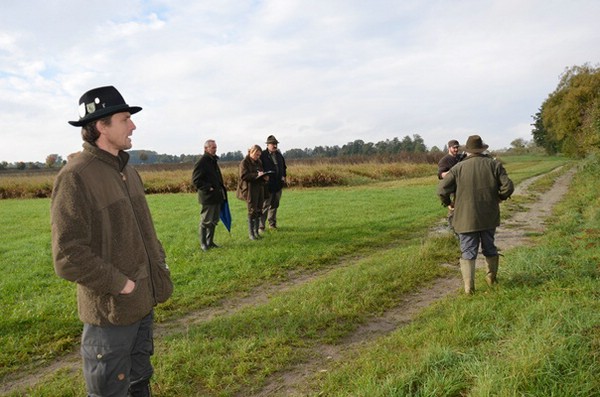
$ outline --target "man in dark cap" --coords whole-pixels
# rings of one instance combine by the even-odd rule
[[[264,171],[269,177],[266,194],[259,226],[259,231],[264,232],[267,221],[271,229],[277,229],[277,211],[279,207],[282,194],[282,189],[285,184],[286,178],[286,164],[283,156],[278,149],[278,141],[273,134],[266,139],[267,149],[261,153],[261,161],[263,165]]]
[[[464,151],[468,153],[466,158],[450,169],[438,185],[438,194],[443,204],[454,209],[453,227],[459,237],[461,252],[460,266],[463,279],[465,293],[472,294],[475,290],[475,264],[480,245],[486,261],[486,282],[491,286],[497,282],[498,261],[499,257],[494,239],[496,227],[500,225],[500,201],[508,199],[514,191],[513,183],[509,178],[502,164],[491,157],[483,154],[488,148],[479,135],[473,135],[468,138]],[[455,193],[454,204],[449,197]]]
[[[112,86],[93,88],[79,99],[79,121],[68,121],[72,126],[82,127],[83,150],[67,163],[55,179],[51,204],[52,249],[55,272],[62,278],[77,283],[77,293],[79,317],[84,324],[81,347],[83,370],[88,396],[150,397],[150,379],[153,373],[150,357],[153,352],[153,307],[169,298],[173,290],[163,248],[156,234],[140,176],[128,163],[129,155],[124,151],[132,147],[131,136],[136,127],[130,116],[141,111],[140,107],[127,105],[119,92]]]
[[[440,180],[447,174],[449,170],[459,162],[465,156],[463,152],[463,154],[459,154],[459,142],[453,139],[448,142],[447,146],[448,152],[438,163],[438,171],[437,175]],[[447,216],[448,227],[453,230],[452,222],[453,218],[454,210],[451,208],[449,208]],[[450,198],[453,199],[453,196]]]
[[[447,146],[448,152],[438,163],[438,179],[442,179],[450,169],[460,161],[461,157],[459,154],[459,142],[455,139],[449,141]]]

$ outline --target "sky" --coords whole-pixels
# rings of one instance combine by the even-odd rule
[[[113,84],[130,104],[144,109],[132,117],[137,127],[133,137],[133,149],[176,155],[202,153],[205,140],[216,139],[219,153],[243,151],[255,143],[264,146],[267,136],[276,135],[281,151],[347,144],[358,139],[371,143],[420,134],[428,148],[442,148],[450,138],[464,143],[469,135],[478,134],[493,149],[507,148],[518,137],[530,142],[532,117],[557,86],[562,72],[575,65],[600,63],[600,1],[594,0],[209,0],[107,0],[92,2],[69,0],[0,0],[0,162],[44,161],[50,153],[65,157],[82,149],[80,130],[66,122],[78,119],[78,100],[87,89]]]

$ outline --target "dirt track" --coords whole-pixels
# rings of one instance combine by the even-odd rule
[[[441,264],[456,269],[456,273],[446,278],[440,278],[427,287],[406,296],[399,305],[360,327],[343,341],[335,345],[323,345],[314,350],[311,361],[272,376],[261,390],[253,394],[247,391],[237,394],[244,397],[289,396],[299,395],[299,388],[307,378],[329,366],[331,361],[340,360],[348,352],[360,344],[389,333],[411,321],[424,308],[449,294],[460,293],[461,281],[458,267],[446,264]],[[558,178],[550,191],[536,197],[536,201],[526,206],[525,211],[517,212],[497,230],[496,239],[499,250],[503,251],[528,243],[527,235],[533,232],[540,233],[544,231],[545,221],[551,213],[553,207],[565,194],[576,170],[572,169]],[[219,306],[190,313],[186,316],[171,323],[156,325],[155,337],[177,332],[193,324],[209,321],[218,316],[228,315],[247,307],[261,304],[267,301],[271,295],[311,281],[327,272],[326,270],[317,273],[291,275],[287,282],[260,288],[250,295],[224,300]],[[22,373],[6,377],[0,387],[0,395],[35,385],[48,375],[60,369],[79,371],[81,366],[78,352],[74,352],[40,368],[26,369]],[[527,195],[527,188],[536,178],[532,178],[520,184],[513,195]],[[483,258],[478,262],[478,266],[483,266]]]

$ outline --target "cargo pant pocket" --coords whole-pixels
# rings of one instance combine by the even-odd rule
[[[92,397],[98,396],[107,397],[121,397],[127,395],[130,381],[129,377],[131,365],[130,348],[126,343],[120,342],[116,339],[114,335],[115,328],[105,328],[93,326],[85,324],[81,348],[81,353],[83,360],[83,374],[86,382],[88,395]]]

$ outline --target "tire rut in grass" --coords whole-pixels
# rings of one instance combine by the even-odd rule
[[[313,272],[291,271],[285,280],[279,283],[261,285],[245,295],[225,298],[213,306],[190,312],[183,317],[170,321],[155,324],[154,332],[155,338],[158,338],[181,332],[193,325],[209,321],[219,316],[227,316],[249,307],[256,306],[267,302],[272,295],[282,293],[291,288],[311,281],[326,274],[333,269],[338,269],[353,263],[355,259],[347,258],[337,265],[324,268]],[[79,345],[73,347],[73,351],[48,363],[34,363],[23,368],[19,372],[6,375],[0,384],[0,395],[2,395],[32,387],[41,382],[48,376],[50,376],[60,370],[66,370],[73,373],[81,370],[81,361],[79,353]]]
[[[460,277],[456,275],[450,275],[445,277],[436,279],[433,283],[415,292],[405,295],[400,304],[389,310],[385,314],[359,326],[354,332],[335,345],[320,345],[312,351],[312,358],[308,361],[295,366],[287,371],[282,371],[271,376],[261,390],[253,394],[245,390],[237,394],[237,397],[297,396],[304,395],[300,390],[305,380],[320,372],[326,372],[328,367],[333,363],[342,359],[350,352],[363,344],[388,334],[405,325],[409,324],[424,308],[456,291],[460,284]]]

